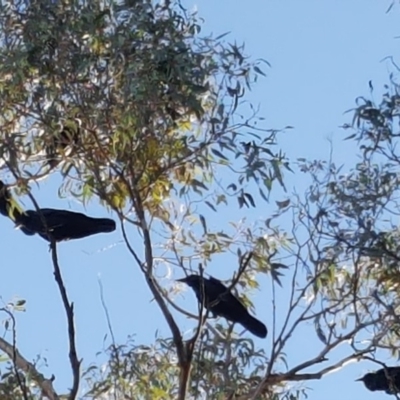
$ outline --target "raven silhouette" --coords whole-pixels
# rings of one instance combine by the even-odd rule
[[[25,211],[21,209],[12,197],[6,185],[0,180],[0,214],[12,219],[19,228],[27,235],[31,235],[38,234],[44,239],[50,242],[49,234],[53,237],[56,242],[82,238],[96,234],[111,232],[116,229],[116,224],[114,220],[106,218],[93,218],[81,213],[71,211],[48,208],[44,208],[40,209],[40,213],[34,210],[29,210]]]
[[[196,275],[190,275],[177,281],[185,283],[193,289],[199,302],[203,304],[203,293],[204,295],[204,307],[210,311],[215,316],[221,316],[232,322],[241,324],[245,328],[255,335],[261,338],[265,338],[267,335],[267,328],[262,322],[251,316],[245,307],[218,279],[211,277],[209,279]]]
[[[56,242],[64,241],[74,239],[78,239],[100,233],[105,233],[114,231],[116,227],[115,221],[107,218],[93,218],[81,213],[64,210],[46,208],[40,209],[42,217],[40,216],[39,212],[32,210],[27,211],[16,220],[17,224],[25,234],[30,235],[38,234],[47,241],[50,241],[48,233],[49,232]],[[42,219],[46,220],[47,231]]]

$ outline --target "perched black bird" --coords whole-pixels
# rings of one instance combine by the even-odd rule
[[[74,239],[78,239],[100,233],[105,233],[114,231],[116,227],[115,221],[107,218],[95,218],[87,216],[85,214],[64,210],[45,208],[40,210],[46,222],[48,230],[56,242],[64,241]],[[50,241],[41,217],[37,211],[31,210],[27,210],[20,218],[16,220],[17,224],[25,234],[31,235],[38,234],[46,240]]]
[[[368,373],[364,376],[355,381],[362,381],[368,390],[373,391],[384,391],[388,394],[400,393],[400,367],[386,367],[388,368],[383,368],[374,372]]]
[[[245,328],[255,335],[261,338],[265,338],[267,335],[267,328],[263,323],[250,315],[245,307],[218,279],[211,277],[209,279],[196,275],[191,275],[178,281],[188,284],[193,289],[200,303],[203,303],[203,294],[205,295],[204,306],[207,309],[215,316],[221,316],[232,322],[241,324]]]
[[[113,232],[116,228],[116,223],[112,219],[104,218],[93,218],[80,213],[64,210],[44,208],[40,210],[46,224],[49,232],[57,242],[73,239],[78,239],[100,233]],[[25,234],[30,235],[38,234],[47,241],[50,241],[47,231],[39,212],[33,210],[23,211],[13,199],[6,186],[0,180],[0,214],[11,218],[16,224]]]

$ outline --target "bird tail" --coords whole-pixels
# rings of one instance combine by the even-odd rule
[[[264,338],[267,336],[268,331],[265,325],[260,321],[253,317],[249,314],[248,313],[244,319],[240,322],[242,326],[248,330],[257,337]]]
[[[97,218],[95,219],[94,230],[98,233],[102,233],[113,232],[116,228],[116,224],[114,220],[106,218]]]

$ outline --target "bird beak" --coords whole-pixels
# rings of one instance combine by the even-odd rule
[[[356,381],[363,381],[363,377],[361,378],[354,380]]]
[[[180,282],[186,283],[186,278],[181,278],[183,279],[178,279],[175,281]]]

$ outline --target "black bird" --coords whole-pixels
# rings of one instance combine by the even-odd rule
[[[362,381],[368,390],[373,391],[384,391],[388,394],[400,393],[400,367],[386,367],[388,368],[383,368],[374,372],[368,373],[364,376],[355,381]]]
[[[116,227],[115,221],[107,218],[93,218],[81,213],[64,210],[46,208],[39,209],[46,222],[49,232],[56,242],[64,241],[74,239],[78,239],[100,233],[105,233],[114,231]],[[25,234],[30,235],[38,234],[47,241],[51,241],[46,230],[39,212],[32,210],[27,210],[20,218],[16,220],[17,224]]]
[[[203,293],[205,297],[204,307],[210,311],[214,316],[221,316],[232,322],[241,324],[245,328],[255,335],[261,338],[265,338],[267,335],[267,328],[263,323],[250,315],[245,307],[218,279],[211,277],[209,279],[196,275],[191,275],[177,281],[183,282],[190,286],[194,291],[200,303],[203,303]]]
[[[45,221],[49,232],[56,242],[64,241],[72,239],[78,239],[100,233],[113,232],[116,228],[116,223],[112,219],[104,218],[93,218],[80,213],[64,210],[45,208],[40,210]],[[22,231],[27,235],[39,234],[45,240],[50,241],[46,228],[39,212],[33,210],[23,211],[13,199],[7,187],[0,180],[0,214],[11,218]]]

